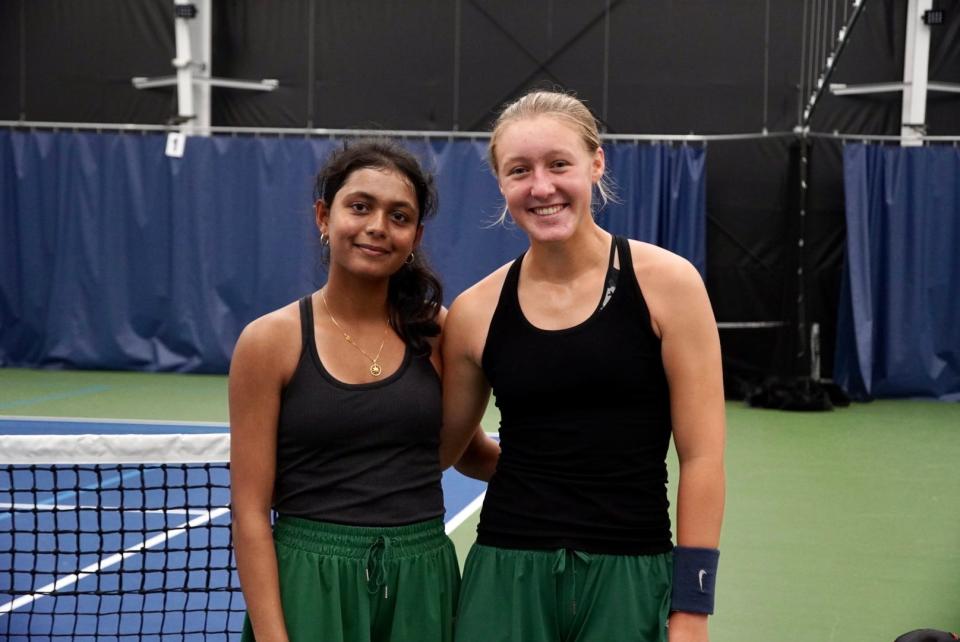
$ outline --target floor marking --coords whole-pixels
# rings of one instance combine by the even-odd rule
[[[101,489],[105,489],[110,490],[114,488],[112,485],[127,479],[140,476],[143,472],[139,470],[130,470],[122,473],[118,476],[113,476],[97,483],[81,487],[75,491],[63,491],[54,496],[46,498],[37,502],[37,508],[44,506],[56,507],[63,501],[77,496],[81,493],[86,492],[94,492]],[[0,514],[0,523],[12,518],[13,512]],[[22,492],[12,488],[8,493],[15,494]]]
[[[445,531],[447,535],[451,534],[456,529],[482,506],[486,491],[484,491],[466,506],[462,509],[447,522],[445,526]]]
[[[152,420],[146,419],[131,419],[84,417],[33,416],[6,415],[0,414],[0,421],[70,422],[75,423],[111,424],[190,426],[202,426],[223,428],[229,426],[228,422],[174,420],[156,419]],[[0,403],[0,408],[4,407]]]
[[[26,399],[16,400],[0,403],[0,409],[12,408],[37,404],[49,401],[54,401],[66,399],[104,392],[111,390],[111,386],[101,385],[95,385],[64,392],[54,393]]]
[[[19,608],[76,583],[90,575],[115,565],[136,554],[164,543],[168,540],[183,534],[190,528],[202,525],[230,512],[228,507],[222,507],[211,511],[204,511],[202,515],[176,527],[158,534],[141,543],[133,545],[122,552],[111,555],[81,569],[76,573],[72,573],[38,589],[33,593],[21,596],[5,604],[0,605],[0,614],[9,613]]]
[[[34,512],[51,511],[67,511],[72,512],[83,511],[116,512],[137,512],[145,514],[178,515],[201,515],[207,511],[201,509],[185,509],[181,508],[169,509],[165,508],[159,509],[151,509],[119,507],[107,507],[96,505],[32,504],[28,503],[0,503],[0,511],[29,511]]]

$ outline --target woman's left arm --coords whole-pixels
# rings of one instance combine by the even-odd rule
[[[725,479],[723,459],[725,436],[725,416],[720,346],[717,328],[705,287],[699,273],[688,263],[671,256],[658,280],[654,322],[661,335],[662,358],[669,386],[674,442],[678,456],[680,470],[677,503],[677,543],[680,548],[718,549],[725,496]],[[670,616],[670,642],[687,641],[704,642],[708,640],[706,614],[677,611]]]
[[[486,406],[489,393],[485,393],[480,400],[479,413],[475,428],[464,450],[454,464],[455,469],[463,475],[483,481],[489,482],[495,471],[500,452],[499,443],[490,438],[479,424],[479,420]],[[444,391],[444,420],[447,424],[442,435],[449,440],[450,423],[456,423],[455,417],[459,417],[459,413],[450,412],[450,397],[456,394],[460,391],[445,378],[450,375],[450,370],[457,371],[453,365],[461,363],[450,356],[460,348],[450,347],[457,342],[450,340],[447,323],[448,311],[442,307],[437,319],[443,333],[443,340],[434,343],[433,363],[443,379]],[[446,462],[446,457],[441,457],[444,469],[450,464]],[[444,370],[444,363],[451,363],[451,369]],[[459,409],[470,404],[454,404]],[[442,353],[441,345],[446,345],[446,354]],[[441,447],[441,453],[446,455],[447,449]]]

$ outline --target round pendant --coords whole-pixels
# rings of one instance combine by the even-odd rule
[[[376,377],[380,376],[382,371],[381,366],[375,362],[370,365],[369,371],[372,376]]]

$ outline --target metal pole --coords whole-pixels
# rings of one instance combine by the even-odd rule
[[[178,115],[182,133],[187,134],[193,133],[193,121],[195,115],[192,56],[190,30],[188,19],[177,16],[174,20],[176,45],[176,56],[172,63],[177,70]],[[190,0],[175,0],[175,5],[185,6],[191,4]]]
[[[193,52],[196,57],[192,62],[192,76],[196,77],[198,73],[207,78],[212,77],[212,0],[193,0],[198,8],[197,17],[189,22],[192,37],[197,50]],[[195,123],[198,130],[202,131],[208,129],[211,124],[211,94],[212,88],[210,83],[202,83],[198,85],[194,82],[195,112],[196,116]]]
[[[462,18],[461,7],[461,0],[456,0],[455,4],[454,33],[453,87],[453,120],[452,127],[454,131],[459,130],[460,126],[460,84],[461,62],[461,22]]]
[[[809,0],[803,0],[803,14],[801,38],[800,73],[798,104],[798,116],[797,123],[799,127],[803,122],[803,109],[807,94],[805,90],[806,66],[807,30],[807,18],[808,14]]]
[[[602,113],[602,120],[605,125],[608,121],[609,73],[610,45],[610,0],[606,0],[604,28],[604,47],[603,80]]]
[[[26,94],[26,76],[27,78],[26,59],[26,0],[20,0],[20,7],[19,18],[20,26],[20,54],[19,85],[20,89],[19,104],[20,119],[25,121],[27,117]]]
[[[921,146],[924,132],[930,44],[930,27],[922,22],[923,13],[932,8],[932,0],[909,0],[907,9],[901,125],[902,146]]]
[[[316,0],[308,0],[309,5],[308,16],[308,36],[307,86],[307,106],[306,123],[308,128],[313,128],[314,124],[313,120],[315,108],[315,59],[315,6]]]
[[[770,0],[766,0],[765,7],[765,25],[764,48],[764,86],[763,109],[763,129],[765,132],[768,128],[768,109],[769,87],[769,51],[770,29]]]
[[[797,321],[796,334],[798,343],[796,356],[797,364],[802,363],[807,354],[806,311],[805,292],[805,221],[809,200],[808,196],[809,162],[809,140],[804,132],[800,138],[800,157],[799,178],[800,182],[798,236],[797,245],[797,269],[796,276],[797,298]]]

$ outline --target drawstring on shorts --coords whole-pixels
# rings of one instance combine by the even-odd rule
[[[559,549],[556,554],[553,569],[555,575],[562,575],[566,572],[568,554],[571,558],[570,562],[572,569],[572,590],[571,609],[573,614],[576,615],[577,577],[576,558],[588,565],[592,562],[589,554],[584,552],[571,549]]]
[[[384,590],[384,599],[390,598],[386,578],[386,571],[385,567],[389,557],[391,545],[391,537],[380,535],[369,545],[363,560],[363,567],[368,591],[371,595],[377,592],[381,586]]]

